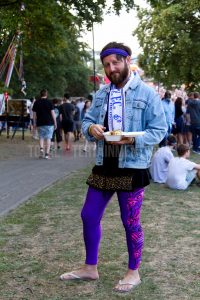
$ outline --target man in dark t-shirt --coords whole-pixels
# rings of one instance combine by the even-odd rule
[[[57,124],[56,123],[56,118],[53,105],[47,98],[48,94],[47,90],[42,90],[40,93],[41,98],[36,101],[35,102],[33,106],[33,124],[34,128],[38,127],[39,134],[40,152],[40,158],[42,158],[43,157],[44,153],[44,140],[46,143],[45,155],[44,157],[47,159],[51,158],[49,156],[51,141],[54,129],[56,129]]]
[[[73,132],[74,126],[74,118],[75,108],[73,104],[69,102],[69,95],[67,94],[65,94],[63,99],[63,103],[60,107],[60,111],[61,125],[64,132],[65,141],[66,145],[66,149],[67,151],[70,150],[71,138],[71,133]]]

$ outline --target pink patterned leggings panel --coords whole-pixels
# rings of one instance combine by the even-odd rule
[[[128,264],[128,268],[134,270],[139,268],[142,256],[142,251],[144,239],[144,234],[140,222],[140,214],[143,200],[144,196],[144,188],[138,188],[131,192],[117,192],[118,200],[120,208],[122,222],[125,228],[127,244],[129,259]],[[101,220],[107,205],[114,193],[114,191],[103,191],[99,190],[89,187],[87,193],[86,198],[81,214],[82,219],[83,223],[83,232],[85,244],[86,254],[86,264],[96,265],[98,262],[98,254],[101,237]]]

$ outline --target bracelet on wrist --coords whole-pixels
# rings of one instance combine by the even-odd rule
[[[88,129],[89,136],[90,134],[92,137],[91,130],[91,129],[94,124],[91,124]]]

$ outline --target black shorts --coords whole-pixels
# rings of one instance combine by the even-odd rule
[[[74,122],[70,120],[63,120],[61,126],[62,124],[62,128],[64,131],[64,133],[73,132],[74,126]]]
[[[79,121],[74,121],[74,130],[77,131],[81,131],[81,122]]]

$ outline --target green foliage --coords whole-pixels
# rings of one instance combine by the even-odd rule
[[[26,9],[20,13],[17,6],[13,6],[6,10],[2,9],[0,12],[1,20],[1,28],[4,28],[1,35],[1,44],[5,44],[4,51],[12,37],[18,28],[22,32],[25,79],[27,83],[28,96],[36,95],[42,87],[48,88],[50,96],[58,95],[62,95],[68,85],[70,74],[67,73],[68,66],[72,64],[77,65],[81,65],[82,75],[84,74],[82,84],[83,88],[83,92],[88,93],[88,81],[87,76],[88,72],[86,62],[88,58],[84,45],[78,41],[80,35],[76,22],[76,18],[64,8],[63,8],[54,1],[45,0],[41,4],[41,1],[28,1],[25,3]],[[20,84],[16,74],[14,72],[10,86],[15,91],[14,96],[20,96]],[[74,95],[77,95],[74,86],[78,84],[75,82],[70,85],[70,90],[74,89]],[[16,65],[20,64],[18,55],[16,61]],[[12,23],[10,21],[12,14]]]
[[[0,81],[0,94],[2,94],[6,92],[10,95],[14,94],[13,93],[13,90],[9,88],[6,88]]]
[[[188,89],[195,89],[199,87],[200,81],[200,36],[199,1],[193,0],[186,0],[182,1],[148,1],[152,7],[138,11],[138,16],[141,22],[135,32],[137,34],[140,44],[143,49],[143,54],[141,55],[139,60],[147,75],[152,76],[157,80],[161,81],[168,87],[174,84],[178,85],[185,83]]]
[[[20,31],[23,41],[24,70],[27,87],[28,96],[35,96],[41,88],[46,87],[49,91],[50,97],[61,95],[67,90],[73,96],[80,96],[87,95],[92,89],[88,79],[89,71],[87,63],[90,58],[87,51],[87,45],[79,41],[83,30],[91,28],[93,22],[101,22],[103,13],[106,8],[106,0],[89,1],[87,0],[45,0],[23,1],[25,9],[21,7],[21,1],[11,1],[0,3],[0,45],[1,49],[0,58],[0,62],[7,49],[10,42],[16,31]],[[134,1],[126,0],[122,1],[114,0],[111,8],[118,13],[124,5],[128,10],[134,6]],[[20,96],[20,83],[15,72],[13,74],[10,86],[15,92],[13,96]],[[16,65],[19,66],[19,56],[16,57]]]

